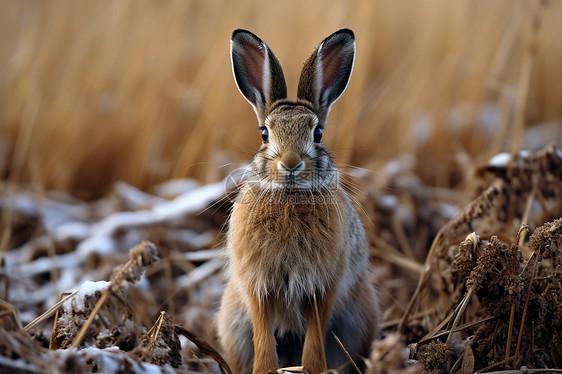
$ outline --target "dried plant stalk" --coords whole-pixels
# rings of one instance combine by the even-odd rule
[[[355,371],[359,374],[361,374],[361,372],[357,366],[347,350],[342,343],[335,333],[332,330],[332,334],[338,344],[347,357],[349,361],[353,367]],[[327,372],[327,370],[324,371]]]
[[[28,331],[36,325],[42,321],[48,318],[54,313],[61,307],[63,303],[72,298],[79,291],[75,291],[63,298],[38,317],[31,322],[23,328],[23,331]]]
[[[18,313],[17,309],[11,304],[1,299],[0,300],[0,308],[4,309],[12,320],[17,328],[18,329],[23,329],[22,324],[20,319]]]
[[[125,281],[133,283],[139,280],[146,267],[155,262],[158,258],[156,246],[150,242],[144,241],[132,248],[129,253],[129,259],[125,264],[115,268],[111,277],[111,285],[104,292],[96,304],[94,309],[72,343],[71,348],[77,348],[81,343],[94,319],[109,295],[110,291],[116,293],[122,288]]]
[[[144,241],[132,248],[129,253],[129,259],[126,263],[115,268],[110,279],[112,291],[117,292],[122,286],[125,281],[133,283],[137,282],[146,268],[158,260],[158,251],[156,247],[152,242]]]
[[[183,335],[197,346],[200,351],[208,355],[214,359],[218,364],[222,374],[237,374],[232,372],[229,366],[224,358],[211,346],[206,342],[190,331],[180,326],[175,325],[176,330],[178,333]]]

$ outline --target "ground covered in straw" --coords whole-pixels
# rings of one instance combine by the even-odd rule
[[[230,202],[224,182],[203,186],[191,180],[173,180],[145,192],[123,183],[115,184],[112,194],[90,203],[56,192],[42,194],[5,184],[0,204],[3,225],[0,276],[0,372],[28,373],[43,372],[153,372],[176,373],[231,372],[218,351],[214,318],[225,283],[224,234]],[[477,169],[463,188],[445,189],[425,186],[414,172],[416,165],[408,158],[397,159],[375,173],[365,169],[355,169],[346,174],[346,182],[362,214],[371,246],[371,261],[377,266],[371,280],[379,291],[383,314],[383,337],[373,344],[370,357],[365,357],[369,373],[402,373],[543,372],[562,367],[562,151],[551,146],[540,151],[498,155]]]

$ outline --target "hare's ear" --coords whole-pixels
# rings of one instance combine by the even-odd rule
[[[349,29],[342,29],[332,34],[326,38],[315,48],[310,56],[305,63],[300,77],[297,96],[312,103],[315,111],[319,118],[319,124],[324,125],[332,104],[339,98],[346,88],[352,72],[355,55],[355,39],[353,31]]]
[[[287,97],[287,92],[286,85],[282,69],[278,60],[267,44],[254,34],[246,30],[238,29],[233,32],[231,42],[231,58],[234,77],[239,90],[242,94],[250,103],[253,107],[261,125],[269,113],[269,109],[274,102]]]

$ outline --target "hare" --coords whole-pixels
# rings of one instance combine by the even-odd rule
[[[282,366],[302,365],[312,374],[348,364],[341,372],[355,372],[332,333],[336,335],[358,365],[362,368],[361,356],[368,357],[371,341],[379,335],[379,313],[376,293],[369,281],[370,264],[364,229],[348,195],[338,183],[338,172],[322,143],[322,134],[330,108],[345,90],[351,76],[355,55],[355,37],[350,29],[342,29],[329,36],[318,45],[304,64],[299,81],[297,99],[288,99],[285,80],[279,61],[265,42],[251,32],[238,29],[232,33],[231,56],[233,73],[239,90],[256,112],[263,142],[249,166],[232,209],[227,236],[227,249],[229,260],[229,279],[218,314],[218,331],[220,343],[235,374],[262,374]]]

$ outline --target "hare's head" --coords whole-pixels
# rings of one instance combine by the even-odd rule
[[[278,60],[266,43],[248,30],[234,30],[231,42],[231,54],[233,73],[239,90],[254,108],[259,122],[263,143],[254,157],[250,166],[251,178],[263,188],[317,190],[331,186],[337,182],[336,170],[327,152],[322,144],[322,134],[331,105],[342,95],[349,81],[353,67],[355,52],[355,41],[353,32],[348,29],[342,29],[329,36],[318,45],[304,64],[298,86],[297,99],[287,99],[287,89],[282,69]]]

